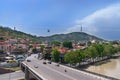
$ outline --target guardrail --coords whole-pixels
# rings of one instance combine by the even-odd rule
[[[21,65],[21,67],[27,68],[29,72],[30,73],[38,80],[48,80],[46,79],[35,71],[35,70],[28,66],[27,65],[26,63],[22,62]],[[25,72],[25,71],[24,70],[24,72]]]

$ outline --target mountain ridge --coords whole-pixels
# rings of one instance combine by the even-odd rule
[[[62,34],[57,34],[49,36],[44,37],[42,36],[39,37],[40,40],[44,42],[45,41],[51,42],[54,41],[58,41],[62,42],[67,40],[72,41],[88,41],[92,40],[103,41],[103,39],[92,35],[88,34],[84,32],[70,32],[72,33]]]
[[[43,42],[48,41],[49,42],[58,41],[62,42],[67,40],[72,41],[78,41],[76,42],[81,41],[88,41],[93,40],[102,41],[104,40],[100,38],[86,33],[84,32],[73,32],[65,34],[56,34],[49,36],[43,37],[45,36],[39,36],[41,37],[34,36],[30,34],[27,34],[27,33],[15,30],[12,29],[8,27],[4,27],[0,26],[0,35],[1,33],[7,35],[7,36],[11,36],[15,38],[17,37],[22,38],[29,38],[36,42],[36,41],[39,42]]]
[[[25,32],[14,30],[8,27],[6,27],[0,26],[0,34],[1,34],[15,38],[25,38],[23,39],[27,38],[35,42],[39,42],[39,39],[37,37],[30,34],[25,33]]]

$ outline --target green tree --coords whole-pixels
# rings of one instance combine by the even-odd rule
[[[69,63],[71,65],[72,64],[76,65],[76,63],[80,63],[83,59],[84,57],[82,56],[84,56],[81,52],[80,50],[76,50],[78,51],[73,51],[66,53],[64,58],[65,60],[65,62]]]
[[[64,41],[63,43],[63,47],[69,48],[73,48],[72,43],[71,41]]]
[[[6,40],[2,37],[0,37],[0,40]]]
[[[117,52],[120,52],[120,46],[119,46],[116,48]]]
[[[58,41],[54,41],[51,43],[55,46],[60,46],[61,43]]]
[[[40,45],[41,50],[42,54],[45,47],[44,45]]]
[[[99,57],[103,57],[104,55],[103,50],[104,52],[104,46],[101,44],[97,44],[99,43],[95,44],[94,46],[96,49],[98,53],[97,53]]]
[[[87,44],[89,46],[92,44],[91,41],[88,41]]]
[[[110,44],[114,45],[115,44],[119,44],[118,41],[111,41]]]
[[[37,53],[37,49],[35,48],[33,48],[32,51],[33,53]]]
[[[55,48],[52,52],[52,60],[56,62],[59,62],[60,58],[60,52],[56,49]]]
[[[90,47],[86,49],[84,53],[86,57],[86,58],[90,58],[92,62],[93,61],[94,63],[94,58],[98,57],[98,52],[94,46],[90,46]]]
[[[31,45],[28,46],[29,50],[30,49],[34,47]]]
[[[78,51],[74,51],[76,52],[78,61],[77,61],[79,64],[80,66],[80,62],[84,60],[85,58],[84,50],[76,50]]]
[[[106,44],[108,45],[104,45],[104,51],[103,51],[106,56],[110,57],[112,53],[113,54],[114,53],[114,49],[112,45],[110,44]]]
[[[65,62],[69,63],[71,66],[71,64],[75,64],[77,59],[75,58],[78,56],[75,56],[74,52],[68,52],[67,54],[66,52],[64,59],[65,57]]]
[[[98,52],[95,47],[91,46],[93,47],[89,47],[88,49],[89,55],[92,57],[90,58],[94,58],[98,56],[97,52],[98,54]]]

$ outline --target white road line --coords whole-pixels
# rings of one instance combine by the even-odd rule
[[[86,75],[90,76],[94,78],[97,78],[101,80],[109,80],[109,79],[101,77],[102,76],[99,76],[92,74],[82,71],[75,69],[62,65],[60,65],[61,67],[75,71],[79,72]],[[35,61],[40,61],[38,60],[34,58]],[[53,62],[52,62],[52,64],[57,64]],[[58,70],[57,72],[59,73]],[[63,74],[62,73],[62,75],[63,75]],[[71,76],[70,75],[70,77],[71,77]],[[73,80],[74,80],[74,79],[73,78]]]
[[[51,70],[54,72],[61,74],[61,75],[73,80],[78,80],[66,74],[63,74],[63,73],[53,69],[47,66],[46,67],[42,65],[41,66]],[[38,63],[37,62],[37,64],[38,64]]]

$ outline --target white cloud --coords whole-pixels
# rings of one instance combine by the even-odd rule
[[[119,33],[120,27],[120,4],[113,4],[115,5],[111,5],[102,9],[98,10],[92,14],[90,15],[89,15],[81,20],[77,20],[76,19],[75,24],[74,26],[69,28],[68,30],[67,28],[67,32],[69,32],[80,31],[81,25],[83,26],[83,30],[88,33],[97,34],[103,35],[104,33],[104,35],[109,32],[109,33],[113,31],[113,33],[116,33],[117,35],[117,30]],[[107,37],[105,36],[109,36],[107,35],[102,37],[110,38],[111,37]]]

